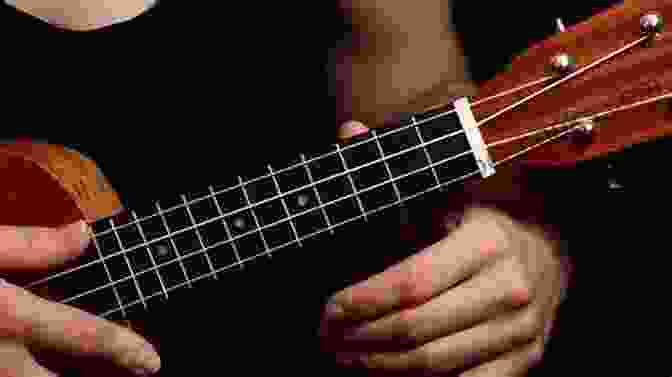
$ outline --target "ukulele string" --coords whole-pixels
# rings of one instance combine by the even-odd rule
[[[559,138],[571,132],[578,130],[582,126],[582,122],[589,121],[604,117],[611,114],[632,109],[641,106],[651,103],[657,102],[665,99],[672,98],[672,93],[661,95],[636,102],[631,104],[625,105],[599,113],[549,127],[527,133],[522,135],[532,136],[532,134],[537,134],[565,127],[574,124],[574,127],[546,139],[541,142],[523,149],[493,164],[496,166],[514,159],[521,155]],[[523,137],[519,136],[505,139],[487,145],[488,149],[493,146],[515,141]]]
[[[212,193],[162,210],[163,215],[207,199],[213,196],[222,194],[242,187],[270,177],[275,176],[294,169],[299,168],[319,160],[348,150],[361,145],[376,142],[370,138],[340,147],[340,151],[332,151],[310,159],[274,171],[274,174],[265,174],[220,190]],[[549,80],[554,76],[546,76],[515,87],[475,101],[471,105],[474,107],[493,100],[539,84]],[[380,140],[384,137],[400,132],[413,127],[420,127],[433,120],[447,116],[456,112],[452,109],[418,121],[378,133],[377,138]],[[155,213],[147,216],[138,218],[118,226],[117,230],[121,229],[152,218],[160,215]],[[458,136],[464,132],[462,129],[451,134],[443,135],[439,140],[435,139],[425,144],[420,145],[425,147],[435,142],[441,141],[447,138]],[[102,236],[113,231],[109,229],[96,233],[92,233],[93,236]],[[282,195],[291,195],[295,191],[291,191]],[[331,176],[327,178],[338,178],[342,175]],[[297,188],[296,191],[301,190],[309,186]],[[235,214],[235,213],[227,213],[227,216]],[[280,196],[268,199],[278,199]],[[376,163],[384,160],[372,161]],[[324,183],[319,181],[314,184]],[[249,208],[241,208],[242,211]],[[351,173],[357,170],[350,170]],[[360,168],[369,167],[367,165]]]
[[[477,122],[479,127],[507,112],[516,108],[523,104],[565,82],[570,80],[592,68],[616,56],[629,50],[650,38],[650,36],[646,35],[594,61],[582,67],[560,79],[510,105]]]
[[[331,176],[304,186],[258,202],[217,217],[165,235],[151,241],[153,243],[199,227],[213,221],[220,220],[226,216],[231,216],[239,212],[257,207],[266,203],[316,185],[357,171],[372,165],[427,146],[445,139],[454,137],[465,132],[461,130],[455,132],[398,152]],[[555,82],[478,122],[479,127],[522,104],[599,64],[630,49],[649,37],[645,36],[591,63]],[[25,287],[28,288],[97,263],[140,247],[147,247],[149,243],[144,243],[109,255],[100,261],[93,261],[63,272],[49,276],[29,284]],[[183,204],[162,211],[163,215],[171,211],[234,189],[264,178],[266,177],[262,176],[218,192],[214,192],[210,194]],[[280,170],[266,176],[277,175],[283,172],[342,151],[370,141],[370,139],[346,146],[340,149]],[[478,104],[542,83],[553,77],[544,77],[509,90],[478,101]],[[347,196],[325,203],[320,207],[325,207],[340,201],[406,177],[420,171],[412,171],[389,181],[369,187]],[[378,139],[410,127],[417,126],[436,118],[447,115],[455,111],[454,109],[445,113],[400,127],[379,135]],[[435,164],[442,164],[472,152],[468,151],[431,164],[419,170],[433,169]],[[274,226],[314,210],[315,207],[268,225],[264,227]],[[153,214],[143,218],[139,218],[115,228],[117,230],[159,215]],[[240,238],[265,229],[261,228],[235,236]],[[97,237],[115,230],[114,229],[90,235],[93,237]],[[233,238],[228,241],[233,241],[237,238]]]
[[[272,252],[304,240],[312,238],[320,234],[337,228],[359,219],[413,199],[454,183],[460,182],[478,174],[481,170],[475,170],[452,180],[438,184],[415,194],[366,212],[354,217],[298,238],[263,252],[253,255],[231,264],[194,278],[167,289],[167,292],[161,291],[149,296],[144,296],[145,300],[174,290],[191,283],[214,275],[236,267]],[[83,293],[65,299],[59,302],[65,304],[106,288],[115,286],[127,280],[133,279],[143,274],[152,272],[162,267],[186,258],[206,252],[211,249],[234,241],[236,239],[228,239],[188,254],[184,254],[172,260],[136,273],[135,277],[129,276],[103,285]],[[672,98],[672,93],[669,93],[612,109],[576,120],[573,122],[603,117],[618,112],[627,110],[666,99]],[[560,133],[495,162],[495,166],[512,160],[530,151],[579,129],[580,125],[576,125]],[[568,121],[540,130],[557,129],[567,126]],[[430,165],[409,173],[410,174],[428,169]],[[124,307],[132,306],[142,301],[137,300]],[[509,143],[522,137],[508,139]],[[111,313],[121,310],[117,308],[110,311]],[[507,140],[495,142],[500,145]],[[255,233],[264,229],[260,228],[253,231]],[[441,164],[440,161],[431,165]],[[353,197],[354,193],[347,197]],[[318,210],[314,208],[310,211]]]
[[[479,127],[505,113],[523,104],[553,88],[610,59],[636,46],[649,38],[649,36],[644,36],[606,55],[551,84],[478,122],[477,126]],[[521,85],[475,101],[471,106],[474,107],[493,100],[545,82],[554,79],[554,76],[545,76]],[[367,143],[371,143],[372,139],[367,139],[344,146],[338,149],[275,171],[275,175],[291,170],[310,163]],[[274,174],[269,173],[249,180],[213,193],[164,210],[164,214],[209,198],[213,195],[218,195],[270,177]],[[419,127],[433,120],[452,114],[456,111],[452,109],[418,121],[414,121],[409,124],[391,129],[378,134],[378,139],[397,133],[412,127]],[[154,214],[120,225],[118,229],[149,219],[158,215]],[[443,136],[457,137],[465,131],[461,130],[452,134]],[[112,231],[107,230],[96,234],[101,235]],[[431,141],[436,142],[443,140],[443,139]]]
[[[551,84],[478,122],[479,127],[491,120],[525,103],[558,85],[573,78],[595,66],[600,64],[632,48],[648,38],[648,36],[644,36],[635,41],[628,44],[587,65],[567,76]],[[260,180],[271,177],[338,153],[339,149],[311,159],[307,159],[301,162],[282,169],[277,170],[272,174],[266,174],[236,185],[186,202],[164,210],[163,215],[217,195],[240,188]],[[476,101],[471,105],[474,107],[493,100],[545,82],[553,79],[555,76],[546,76]],[[455,112],[453,109],[419,121],[415,121],[407,125],[388,130],[377,135],[378,140],[415,126],[419,127],[432,120],[446,116]],[[385,156],[382,158],[330,177],[326,177],[325,180],[334,179],[370,166],[376,163],[387,160]],[[461,135],[464,131],[460,130],[455,132],[427,142],[417,146],[425,148],[429,145],[443,140]],[[262,205],[269,201],[291,195],[308,187],[307,185],[254,204],[255,206]],[[138,218],[117,227],[119,229],[147,220],[159,214],[154,214]],[[339,148],[341,152],[376,140],[367,139]],[[386,157],[390,159],[412,150],[406,149]],[[113,230],[106,230],[94,235],[101,236]],[[236,210],[240,212],[251,208],[244,207]],[[232,216],[238,212],[227,213],[227,216]],[[320,184],[325,182],[317,181],[314,185]]]
[[[487,144],[488,148],[494,147],[536,135],[541,133],[545,133],[570,126],[587,121],[592,121],[617,112],[629,110],[647,104],[660,101],[668,98],[672,98],[672,92],[654,97],[652,97],[630,104],[625,105],[588,116],[583,117],[557,124],[543,128],[534,130],[515,136],[503,139]]]
[[[50,275],[25,285],[24,288],[30,288],[76,271],[99,263],[142,247],[168,239],[180,234],[208,224],[266,204],[271,201],[287,197],[301,191],[315,187],[320,184],[348,175],[368,167],[431,145],[463,134],[465,130],[458,130],[411,147],[369,162],[343,171],[324,178],[268,198],[209,219],[194,225],[177,230],[143,243],[111,253],[103,257],[58,273]],[[284,172],[309,164],[309,163],[346,150],[355,146],[376,141],[368,139],[345,146],[338,151],[330,152],[312,159],[306,159],[302,162],[247,181],[218,191],[211,190],[211,193],[163,210],[161,212],[142,217],[134,216],[134,219],[118,226],[96,233],[90,228],[90,237],[98,238],[108,234],[159,216],[163,216],[179,209],[184,208],[198,202],[214,198],[218,195],[240,188],[265,178],[276,176]],[[402,175],[398,176],[389,181],[359,190],[356,194],[351,194],[320,205],[320,209],[357,195],[404,178],[419,171],[413,171]],[[550,77],[544,77],[475,102],[481,104],[493,99],[536,85],[550,79]],[[408,128],[421,125],[432,120],[443,117],[455,112],[454,109],[399,128]],[[280,224],[313,211],[316,208],[311,208],[270,224],[261,227],[260,230]],[[468,150],[459,154],[448,157],[421,169],[422,171],[464,156],[474,151]],[[252,230],[231,238],[232,241],[254,234],[257,230]],[[394,129],[382,134],[378,134],[379,141],[383,137],[401,131],[400,129]]]

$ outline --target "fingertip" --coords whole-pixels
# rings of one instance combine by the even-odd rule
[[[370,130],[367,126],[360,122],[356,121],[348,121],[342,124],[341,124],[338,130],[338,138],[345,141],[362,135],[368,134]]]
[[[75,252],[82,253],[88,246],[91,241],[92,232],[88,224],[85,220],[82,220],[66,225],[64,230],[71,236],[67,240],[73,242],[68,246]]]

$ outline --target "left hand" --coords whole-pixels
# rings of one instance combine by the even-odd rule
[[[381,372],[414,372],[423,375],[440,375],[461,373],[460,376],[477,377],[492,376],[503,377],[522,376],[541,359],[567,280],[560,258],[556,253],[554,244],[543,236],[542,232],[517,222],[503,212],[482,208],[472,208],[467,211],[462,223],[446,238],[363,282],[335,294],[328,303],[319,331],[325,347],[335,352],[338,361],[345,365],[354,365]]]

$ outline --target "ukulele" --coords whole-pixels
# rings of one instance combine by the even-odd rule
[[[570,166],[667,135],[671,130],[672,73],[666,69],[672,61],[672,39],[663,29],[663,19],[672,17],[672,1],[627,1],[533,46],[513,60],[511,68],[480,87],[478,96],[460,98],[412,113],[391,126],[380,127],[346,144],[336,144],[319,153],[299,154],[294,161],[268,165],[265,174],[251,178],[234,177],[227,183],[200,188],[180,196],[173,202],[157,201],[142,211],[126,209],[97,164],[76,151],[57,145],[21,141],[0,145],[0,177],[4,177],[0,195],[0,223],[8,225],[59,226],[85,218],[91,226],[92,243],[85,255],[57,270],[7,278],[41,296],[120,322],[142,333],[142,316],[156,305],[168,302],[176,293],[193,292],[233,271],[247,271],[251,263],[261,258],[274,259],[301,248],[318,236],[333,235],[352,222],[365,222],[383,212],[443,190],[505,190],[520,168],[546,169]]]

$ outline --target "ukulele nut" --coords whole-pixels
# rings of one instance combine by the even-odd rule
[[[576,69],[576,63],[575,59],[571,56],[565,53],[560,53],[553,56],[550,63],[552,71],[557,74],[564,75],[568,74],[572,72]]]
[[[640,22],[640,26],[642,33],[649,34],[656,34],[662,32],[664,27],[664,22],[663,18],[660,14],[654,13],[649,13],[641,17]]]
[[[579,122],[577,126],[577,131],[585,135],[590,135],[594,132],[595,126],[594,120],[587,119],[579,121]]]
[[[592,144],[594,140],[594,131],[596,126],[593,120],[587,119],[583,119],[578,121],[574,127],[575,131],[572,136],[573,143],[577,146],[581,147],[585,147]]]

